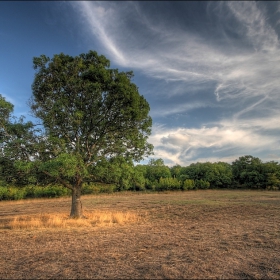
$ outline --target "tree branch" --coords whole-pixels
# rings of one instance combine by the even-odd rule
[[[61,178],[52,176],[49,172],[45,171],[41,171],[46,175],[49,176],[49,177],[57,179],[63,186],[69,189],[74,190],[74,188],[70,185],[67,183],[62,179]]]

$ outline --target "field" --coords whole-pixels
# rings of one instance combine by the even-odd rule
[[[224,190],[208,190],[204,191],[157,193],[146,194],[142,193],[124,193],[84,196],[82,201],[84,210],[88,218],[81,221],[70,221],[66,218],[70,211],[70,198],[28,200],[11,202],[0,201],[0,278],[11,279],[28,278],[32,279],[61,278],[65,279],[78,278],[119,278],[164,279],[169,278],[206,279],[214,278],[225,279],[280,279],[280,192]]]

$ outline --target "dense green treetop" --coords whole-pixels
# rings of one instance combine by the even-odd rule
[[[56,55],[51,59],[43,55],[33,59],[34,67],[37,71],[33,85],[33,97],[31,101],[31,107],[35,116],[41,119],[49,135],[64,143],[67,153],[71,153],[82,157],[83,162],[90,164],[106,156],[122,155],[126,157],[131,157],[135,160],[139,160],[152,152],[152,146],[146,142],[151,132],[152,120],[148,114],[150,109],[147,101],[139,93],[135,84],[131,82],[133,72],[120,72],[116,69],[109,69],[110,63],[104,56],[100,56],[95,52],[91,51],[75,57],[62,54]]]

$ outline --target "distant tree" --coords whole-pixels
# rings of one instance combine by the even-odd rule
[[[270,162],[263,163],[263,171],[265,179],[265,187],[269,189],[280,189],[280,167],[279,163],[274,161],[270,161]]]
[[[161,159],[151,159],[148,164],[147,167],[147,171],[146,175],[148,180],[151,182],[159,182],[160,178],[169,178],[171,177],[171,173],[169,168],[168,167],[164,165],[164,161]]]
[[[174,166],[170,168],[171,174],[173,178],[175,178],[179,179],[182,167],[181,166],[177,164],[177,165]]]
[[[185,190],[190,190],[195,189],[195,184],[194,180],[190,179],[186,179],[183,183],[182,185],[182,189]]]
[[[208,189],[210,187],[210,183],[208,181],[201,179],[197,180],[195,180],[195,188],[198,189]]]
[[[115,184],[118,191],[130,189],[134,181],[135,177],[135,172],[132,160],[126,159],[122,157],[114,157],[110,158],[101,160],[92,168],[93,181],[101,182],[106,183]]]
[[[147,165],[144,165],[138,164],[134,167],[137,172],[137,173],[141,173],[144,177],[145,179],[147,175]]]
[[[109,60],[93,51],[73,57],[63,54],[54,55],[52,59],[44,55],[33,59],[34,68],[36,72],[34,82],[32,86],[33,94],[30,104],[34,116],[42,120],[42,124],[45,130],[37,151],[38,156],[32,163],[34,168],[38,171],[57,181],[72,191],[72,203],[70,216],[78,218],[83,216],[80,198],[82,185],[85,180],[91,177],[91,172],[97,162],[105,158],[122,157],[137,161],[152,153],[152,145],[146,141],[151,132],[152,119],[149,115],[149,105],[145,98],[139,94],[137,86],[131,80],[133,76],[133,72],[120,72],[116,69],[111,69]]]
[[[190,179],[197,181],[203,180],[203,182],[197,184],[202,186],[204,181],[208,182],[211,185],[205,184],[206,187],[217,188],[222,188],[229,187],[232,183],[232,178],[233,178],[232,174],[231,165],[227,163],[221,162],[209,163],[211,162],[201,163],[197,162],[190,165],[181,169],[181,174],[180,176],[181,180]]]
[[[6,101],[4,97],[0,95],[0,172],[1,180],[7,183],[12,183],[16,185],[22,185],[30,183],[35,183],[37,180],[36,175],[23,170],[19,171],[16,167],[16,164],[20,161],[27,161],[33,159],[35,150],[34,145],[38,139],[36,135],[37,130],[32,122],[25,122],[23,117],[17,118],[12,115],[14,106],[10,102]]]
[[[11,116],[12,111],[13,113],[14,105],[9,102],[0,94],[0,121],[1,137],[2,137],[4,136],[5,130],[7,123],[9,123]]]
[[[246,155],[246,156],[239,157],[239,159],[235,160],[232,164],[232,168],[233,176],[234,180],[239,184],[249,188],[259,188],[264,186],[265,182],[265,178],[263,170],[263,165],[262,161],[258,158],[250,155]]]
[[[176,178],[169,177],[167,178],[160,178],[158,184],[157,182],[156,187],[155,189],[159,191],[168,190],[179,190],[181,187],[181,182]]]
[[[213,162],[215,163],[206,164],[207,168],[205,178],[205,180],[209,182],[211,188],[225,188],[231,186],[233,177],[232,172],[231,165],[227,163],[223,162]]]
[[[144,190],[146,187],[146,182],[148,181],[147,176],[147,165],[137,165],[134,167],[135,177],[135,184],[134,182],[135,189],[140,190]]]

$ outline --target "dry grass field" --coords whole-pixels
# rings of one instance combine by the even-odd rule
[[[68,219],[71,198],[43,199],[10,202],[0,201],[0,278],[9,279],[55,279],[92,278],[173,279],[213,279],[280,279],[280,192],[252,191],[207,190],[206,191],[175,192],[156,194],[121,193],[107,195],[83,196],[83,206],[87,219],[73,221]]]

